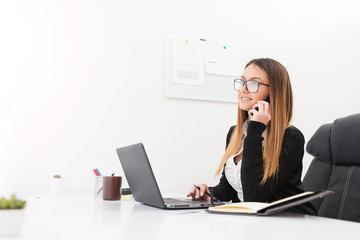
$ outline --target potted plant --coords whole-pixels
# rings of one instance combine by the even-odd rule
[[[16,198],[15,194],[14,194],[9,198],[11,199],[6,199],[3,197],[1,197],[0,202],[0,237],[7,237],[18,236],[21,230],[22,225],[23,223],[24,213],[24,209],[26,202],[27,201],[23,201]]]

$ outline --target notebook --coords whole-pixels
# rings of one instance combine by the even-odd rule
[[[118,148],[117,153],[125,175],[135,201],[143,203],[152,206],[164,209],[180,209],[207,208],[216,205],[222,205],[223,203],[219,202],[209,203],[211,202],[200,200],[194,200],[187,198],[180,199],[176,198],[163,198],[157,183],[144,147],[142,143],[138,143],[129,146]]]

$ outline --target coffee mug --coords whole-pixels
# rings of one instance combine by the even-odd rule
[[[103,176],[103,200],[120,200],[121,198],[121,193],[122,177],[120,176]]]

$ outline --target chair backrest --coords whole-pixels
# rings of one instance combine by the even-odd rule
[[[335,120],[333,124],[325,124],[320,127],[308,142],[306,148],[307,152],[314,157],[304,178],[303,183],[305,191],[316,191],[324,189],[334,191],[334,194],[312,202],[318,211],[319,216],[355,221],[360,222],[360,113]]]

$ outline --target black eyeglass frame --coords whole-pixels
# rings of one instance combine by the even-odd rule
[[[270,87],[268,86],[270,85],[262,83],[258,81],[252,80],[235,79],[234,79],[234,86],[233,86],[235,91],[239,91],[241,90],[237,90],[235,87],[236,82],[239,82],[241,85],[241,87],[243,87],[245,83],[246,87],[246,90],[251,93],[256,93],[258,92],[259,86],[260,84],[266,86]],[[251,92],[248,90],[248,86],[247,83],[249,82],[255,82],[259,85],[257,85],[257,90],[255,92]],[[241,80],[244,83],[242,84],[240,83]]]

